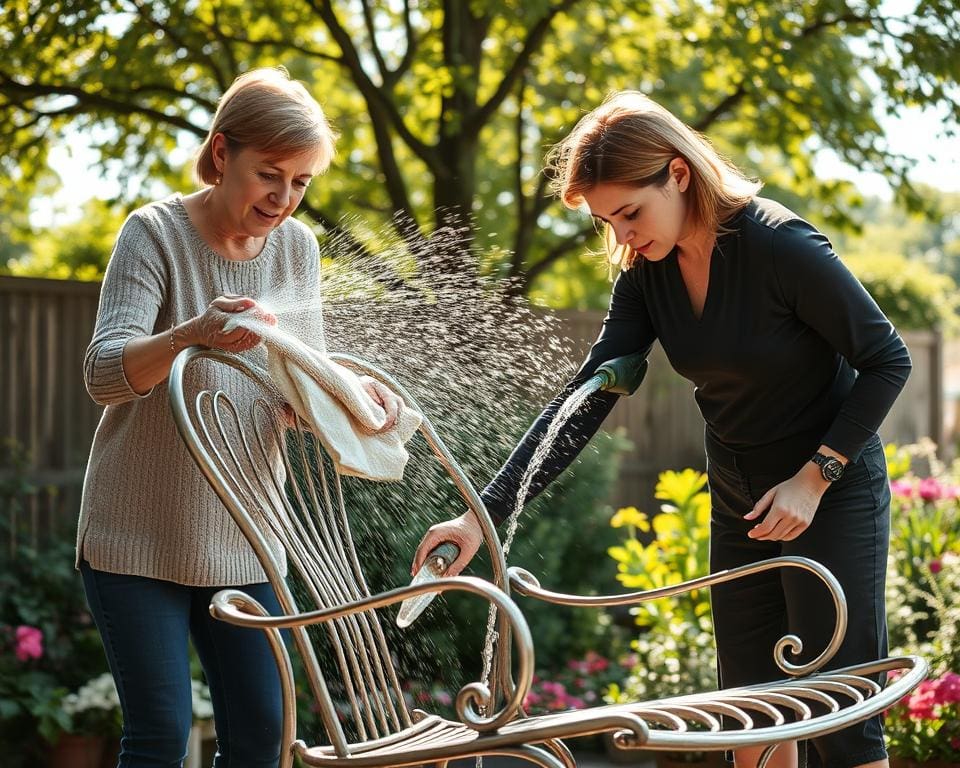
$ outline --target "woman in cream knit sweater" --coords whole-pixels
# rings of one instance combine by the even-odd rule
[[[222,98],[196,167],[204,189],[149,204],[131,214],[120,232],[104,279],[94,335],[85,357],[84,376],[92,398],[106,407],[96,433],[87,470],[78,530],[77,561],[121,700],[123,719],[120,767],[181,765],[192,720],[188,642],[192,638],[211,688],[220,766],[276,766],[279,756],[281,714],[279,679],[263,635],[217,622],[207,613],[211,596],[222,587],[237,585],[274,612],[279,607],[253,552],[189,456],[176,431],[167,402],[166,382],[175,354],[193,344],[247,354],[263,365],[266,356],[257,336],[242,329],[222,331],[230,313],[254,308],[272,323],[277,320],[256,300],[293,294],[307,310],[283,315],[305,342],[322,349],[318,244],[310,229],[291,217],[312,179],[329,167],[335,138],[317,102],[281,69],[262,69],[240,76]],[[235,371],[202,372],[204,386],[244,387]],[[386,402],[387,414],[395,417],[396,402]]]

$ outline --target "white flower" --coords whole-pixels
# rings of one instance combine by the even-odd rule
[[[110,673],[105,673],[84,684],[77,692],[69,694],[63,698],[62,707],[67,714],[74,715],[94,709],[99,709],[110,711],[121,706],[113,678]]]

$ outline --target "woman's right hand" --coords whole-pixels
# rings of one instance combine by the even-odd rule
[[[231,352],[243,352],[253,348],[260,343],[261,337],[248,329],[240,327],[224,332],[223,327],[232,314],[252,310],[256,318],[275,326],[277,322],[276,317],[248,297],[222,296],[213,300],[204,313],[177,326],[174,330],[175,339],[181,341],[181,346],[199,345]]]
[[[468,511],[459,517],[452,520],[437,524],[428,529],[419,545],[415,554],[411,571],[411,576],[417,573],[431,551],[444,542],[452,542],[460,548],[460,555],[447,569],[445,576],[456,576],[464,569],[474,556],[483,540],[482,529],[478,520],[472,512]]]

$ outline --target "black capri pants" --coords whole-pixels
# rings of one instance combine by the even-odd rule
[[[868,441],[857,462],[848,464],[842,477],[826,491],[810,526],[793,541],[756,541],[746,535],[758,521],[743,521],[744,516],[768,489],[797,473],[800,464],[775,473],[708,443],[708,477],[712,506],[710,571],[718,571],[782,555],[805,556],[824,564],[837,578],[845,592],[848,609],[848,626],[844,642],[826,668],[836,668],[886,657],[885,579],[889,538],[890,492],[882,443],[876,435]],[[815,575],[793,568],[776,569],[713,587],[712,600],[721,687],[728,688],[786,678],[772,659],[775,643],[790,631],[801,638],[804,647],[799,662],[810,661],[827,646],[835,625],[835,609],[826,589]],[[847,768],[886,758],[881,718],[877,716],[837,732],[813,740],[818,755],[809,754],[812,764],[821,763],[827,768]],[[798,659],[788,652],[787,659],[796,664]]]

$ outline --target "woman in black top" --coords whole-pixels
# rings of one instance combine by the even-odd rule
[[[695,396],[706,423],[705,441],[712,506],[711,571],[782,555],[811,556],[831,569],[844,587],[850,611],[848,636],[831,665],[840,666],[886,656],[884,585],[889,529],[889,493],[884,456],[877,430],[908,377],[911,365],[905,344],[865,290],[838,259],[826,237],[778,203],[755,196],[760,187],[719,156],[708,141],[642,94],[624,91],[584,117],[550,157],[555,189],[568,207],[586,206],[605,225],[609,254],[620,269],[600,335],[579,372],[543,412],[482,496],[497,523],[509,515],[530,457],[562,402],[606,360],[648,349],[658,339],[675,370],[695,384]],[[782,678],[771,654],[776,641],[789,629],[804,639],[806,660],[828,643],[835,615],[827,595],[804,575],[772,571],[714,588],[712,597],[722,687],[731,687]],[[571,419],[533,482],[527,500],[535,495],[572,461],[610,411],[618,396],[598,391]],[[879,717],[814,742],[827,768],[887,764]],[[482,542],[479,524],[470,512],[429,529],[415,554],[414,572],[430,550],[446,539],[458,543],[462,553],[448,573],[460,573]],[[797,750],[781,748],[773,756],[772,766],[796,766]],[[737,766],[750,768],[759,758],[760,748],[737,751]]]

